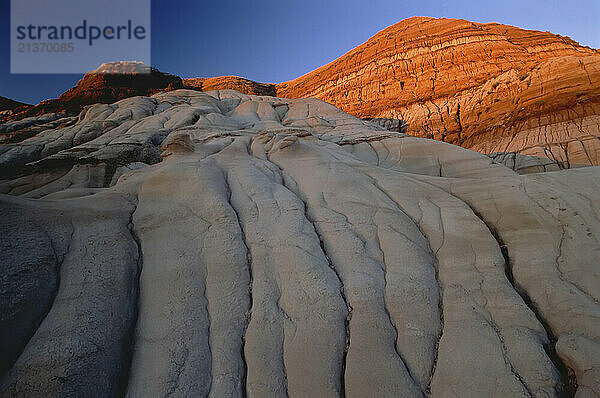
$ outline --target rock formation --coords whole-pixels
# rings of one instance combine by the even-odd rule
[[[445,141],[487,154],[516,153],[537,159],[540,164],[550,163],[560,168],[600,164],[600,54],[597,50],[582,46],[567,37],[494,23],[481,24],[463,20],[416,17],[404,20],[380,32],[364,43],[328,64],[294,80],[278,84],[260,83],[234,76],[183,79],[154,70],[148,77],[135,72],[135,63],[120,63],[119,69],[134,69],[124,76],[90,73],[57,100],[47,101],[18,115],[22,117],[58,111],[76,113],[85,105],[99,102],[110,103],[129,96],[152,94],[162,90],[185,87],[204,91],[230,89],[253,95],[268,95],[289,98],[317,98],[328,102],[357,117],[397,119],[405,120],[410,135]]]
[[[191,78],[183,79],[183,83],[186,88],[195,89],[206,91],[229,89],[252,95],[261,95],[276,96],[275,84],[269,83],[261,83],[235,76],[221,76],[223,77],[203,78]]]
[[[600,168],[592,167],[522,176],[484,155],[449,144],[391,131],[349,115],[318,99],[290,99],[245,95],[238,92],[178,90],[86,107],[74,122],[45,130],[20,142],[0,146],[1,191],[0,272],[0,396],[178,396],[459,397],[590,396],[600,393],[600,276],[597,263],[600,256]]]
[[[170,74],[161,72],[139,62],[113,62],[104,64],[95,70],[87,73],[73,88],[60,95],[58,99],[46,100],[35,106],[24,110],[8,118],[0,118],[0,122],[36,116],[48,113],[57,113],[78,114],[84,106],[97,103],[111,103],[125,98],[142,95],[149,95],[165,90],[179,89],[183,87],[181,78]]]
[[[399,132],[403,133],[407,131],[408,127],[407,123],[403,119],[380,118],[362,118],[362,120],[370,122],[382,127],[387,130],[392,131]]]
[[[514,152],[501,152],[489,154],[487,155],[496,162],[504,165],[520,174],[526,174],[560,170],[565,168],[564,164],[558,161],[543,157],[529,156]]]
[[[387,117],[404,119],[408,124],[408,134],[441,140],[485,153],[512,152],[555,160],[563,167],[582,164],[600,164],[600,55],[597,50],[581,46],[571,39],[546,32],[531,31],[494,23],[482,24],[461,20],[417,17],[405,20],[380,32],[366,42],[331,63],[292,81],[277,85],[277,95],[290,98],[315,97],[331,103],[343,110],[359,117]]]

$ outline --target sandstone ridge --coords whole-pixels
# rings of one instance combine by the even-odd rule
[[[558,160],[563,167],[580,164],[600,164],[600,53],[596,50],[579,45],[571,39],[546,32],[531,31],[494,23],[482,24],[461,20],[418,17],[407,19],[380,32],[366,42],[329,64],[294,80],[277,85],[277,95],[290,98],[315,97],[331,103],[343,110],[359,117],[388,117],[404,119],[409,125],[408,134],[441,140],[485,153],[514,152]]]

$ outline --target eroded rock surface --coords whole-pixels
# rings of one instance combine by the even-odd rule
[[[600,220],[599,167],[521,175],[481,154],[449,144],[393,132],[347,114],[320,100],[251,96],[232,91],[203,92],[179,90],[86,108],[73,125],[47,130],[21,142],[1,147],[0,162],[5,177],[0,198],[3,214],[0,244],[9,254],[1,274],[2,344],[0,396],[226,396],[471,397],[494,396],[592,396],[599,391],[597,354],[600,346]],[[144,151],[153,158],[144,162]]]
[[[520,174],[541,173],[539,172],[555,171],[570,168],[570,165],[559,161],[543,157],[530,156],[515,152],[500,152],[488,154],[488,156],[496,162],[504,165]]]

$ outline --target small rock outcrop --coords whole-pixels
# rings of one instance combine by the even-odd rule
[[[362,120],[370,122],[382,127],[387,130],[392,131],[404,133],[408,130],[408,125],[405,121],[401,119],[379,118],[363,118]]]
[[[521,175],[484,155],[454,145],[392,131],[350,115],[318,99],[292,99],[247,95],[229,90],[208,92],[176,90],[86,107],[73,124],[47,129],[21,142],[1,145],[0,221],[0,396],[62,396],[367,397],[459,397],[590,396],[600,390],[598,353],[600,349],[600,219],[600,167]]]
[[[165,73],[139,62],[114,62],[101,65],[95,70],[87,73],[74,87],[62,94],[58,98],[44,101],[39,104],[12,115],[10,119],[17,119],[49,113],[57,113],[78,114],[84,106],[99,103],[112,103],[125,98],[143,95],[151,95],[159,91],[184,88],[180,77]]]
[[[187,78],[182,80],[186,88],[197,89],[203,91],[222,90],[229,89],[241,92],[250,95],[276,96],[276,85],[271,83],[261,83],[236,76],[220,76],[222,77],[204,78]]]

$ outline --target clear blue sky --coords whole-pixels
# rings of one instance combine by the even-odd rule
[[[185,77],[205,77],[225,75],[238,75],[262,82],[278,82],[292,79],[312,70],[338,57],[386,27],[410,16],[427,16],[461,18],[477,22],[496,22],[567,35],[582,44],[595,48],[600,48],[600,0],[507,0],[497,1],[475,0],[198,0],[152,0],[152,63],[156,68]],[[9,0],[0,0],[0,79],[0,95],[25,102],[36,103],[43,99],[55,97],[74,85],[82,75],[11,75],[9,57]]]

